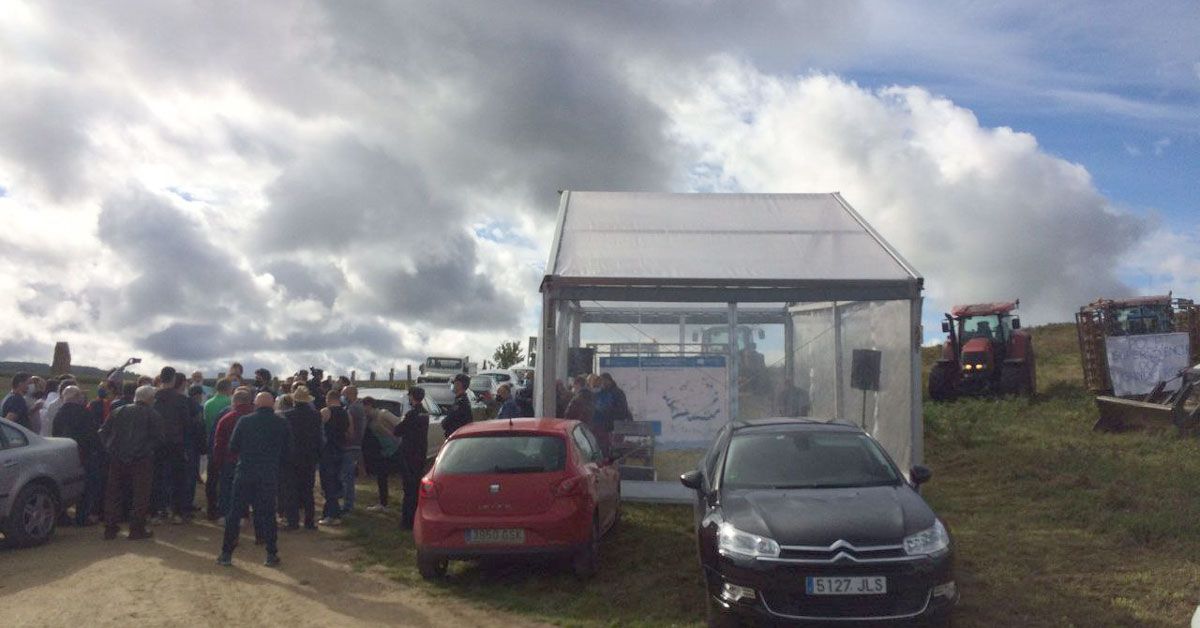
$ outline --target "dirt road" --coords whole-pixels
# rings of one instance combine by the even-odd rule
[[[275,569],[262,566],[264,552],[244,533],[231,569],[214,564],[222,533],[214,524],[199,522],[187,525],[154,527],[156,537],[149,541],[101,540],[102,527],[62,528],[47,546],[20,550],[0,549],[0,621],[5,627],[104,625],[170,626],[269,625],[337,627],[375,625],[446,626],[529,626],[528,620],[474,607],[442,595],[434,598],[372,573],[355,573],[349,566],[353,550],[332,530],[280,533],[280,554],[284,564]]]

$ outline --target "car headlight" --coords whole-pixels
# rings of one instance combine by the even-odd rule
[[[904,550],[909,555],[921,555],[936,554],[949,548],[950,542],[949,534],[940,520],[936,519],[934,525],[927,529],[904,538]]]
[[[718,550],[723,555],[733,555],[752,558],[763,557],[779,557],[780,548],[777,542],[772,539],[748,533],[737,529],[727,522],[721,524],[718,529]]]

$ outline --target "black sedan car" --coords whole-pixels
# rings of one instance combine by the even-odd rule
[[[878,442],[855,426],[790,419],[776,419],[734,423],[723,428],[697,469],[681,475],[682,484],[696,491],[697,536],[706,585],[710,625],[794,625],[863,623],[948,624],[951,610],[958,600],[949,532],[916,490],[919,484],[929,479],[931,472],[922,466],[912,468],[910,484]]]

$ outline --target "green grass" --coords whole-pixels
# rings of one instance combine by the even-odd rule
[[[1090,431],[1097,415],[1093,398],[1083,388],[1074,325],[1054,325],[1034,330],[1040,396],[1035,399],[970,399],[942,404],[926,402],[926,460],[936,473],[924,494],[955,534],[959,582],[964,594],[956,626],[1176,626],[1185,625],[1200,599],[1200,565],[1193,560],[1200,548],[1200,502],[1194,497],[1200,484],[1200,443],[1173,432],[1106,434]]]
[[[963,595],[955,626],[1185,626],[1200,597],[1200,441],[1173,432],[1106,434],[1090,431],[1096,416],[1094,400],[1083,388],[1074,325],[1053,325],[1033,330],[1038,361],[1039,396],[1035,399],[966,399],[951,403],[925,402],[926,461],[936,474],[923,493],[955,535],[958,581]],[[601,573],[591,582],[579,583],[563,570],[455,565],[448,583],[430,586],[417,576],[410,535],[398,531],[394,516],[357,515],[350,520],[351,538],[365,549],[363,564],[379,565],[398,582],[553,623],[574,626],[652,626],[699,625],[703,618],[702,591],[688,507],[625,504],[622,526],[603,543]],[[933,348],[925,349],[926,372],[937,354]],[[374,492],[363,485],[363,501]]]
[[[553,562],[533,563],[507,566],[452,562],[448,580],[434,585],[423,581],[417,571],[411,534],[399,530],[398,514],[359,513],[350,518],[348,538],[364,549],[360,566],[376,566],[403,585],[421,588],[434,595],[452,596],[545,622],[568,626],[671,626],[694,625],[703,615],[703,592],[692,532],[692,509],[687,506],[654,506],[625,503],[621,523],[603,539],[599,574],[587,582],[576,580],[568,567]],[[360,486],[360,502],[374,497],[373,487]]]

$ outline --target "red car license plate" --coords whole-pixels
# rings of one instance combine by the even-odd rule
[[[465,534],[465,541],[469,544],[498,544],[513,545],[524,544],[525,540],[525,533],[524,529],[468,529]]]

